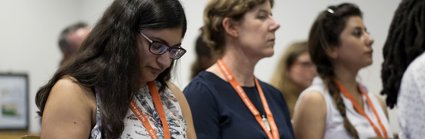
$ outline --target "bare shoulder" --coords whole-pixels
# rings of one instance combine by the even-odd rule
[[[313,139],[322,137],[325,126],[326,118],[326,104],[324,96],[320,92],[316,91],[312,91],[310,92],[306,92],[301,96],[296,104],[294,112],[293,122],[294,130],[296,137],[302,139]]]
[[[181,89],[180,91],[180,87],[179,89],[175,84],[171,82],[167,82],[167,85],[169,89],[170,89],[173,94],[178,95],[183,95]]]
[[[193,122],[190,108],[188,103],[182,91],[174,84],[170,82],[167,82],[167,84],[172,93],[175,95],[181,108],[183,116],[187,124],[187,135],[189,139],[196,139],[196,135],[195,130],[193,124]]]
[[[67,99],[74,98],[80,101],[77,102],[90,104],[96,102],[94,94],[91,89],[85,87],[79,84],[77,80],[74,78],[67,76],[57,81],[55,85],[53,87],[49,96],[49,101],[51,98],[60,99]]]
[[[295,109],[296,113],[300,114],[303,113],[308,113],[325,114],[326,112],[326,104],[325,99],[321,92],[317,91],[309,91],[311,92],[306,92],[299,98],[297,103],[296,104]]]
[[[74,79],[70,77],[64,77],[56,82],[51,90],[47,101],[45,107],[42,118],[42,129],[41,136],[48,138],[88,138],[91,128],[94,122],[93,115],[96,109],[96,103],[94,95],[92,91],[88,88],[82,86]]]

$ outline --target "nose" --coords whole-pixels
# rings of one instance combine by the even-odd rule
[[[278,30],[280,27],[280,25],[275,18],[271,17],[271,24],[269,29],[274,32]]]
[[[171,57],[170,59],[170,54],[167,50],[167,52],[161,55],[158,55],[157,60],[158,63],[161,68],[165,68],[169,67],[172,61]]]
[[[374,42],[374,38],[372,37],[370,33],[366,33],[366,45],[369,47],[371,47]]]

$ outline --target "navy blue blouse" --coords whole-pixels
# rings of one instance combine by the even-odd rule
[[[237,138],[246,139],[266,139],[268,138],[266,134],[258,123],[253,115],[246,106],[237,93],[229,83],[210,72],[204,71],[197,75],[184,90],[184,93],[190,106],[192,112],[193,120],[198,139],[233,139]],[[266,83],[259,81],[271,111],[274,117],[281,139],[293,139],[294,137],[292,126],[290,120],[288,109],[285,101],[279,91]],[[253,104],[254,104],[261,114],[265,114],[258,92],[256,87],[243,87],[243,88]]]

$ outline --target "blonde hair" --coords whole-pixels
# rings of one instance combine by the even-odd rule
[[[299,41],[301,42],[296,42],[291,44],[286,50],[285,48],[285,52],[281,57],[278,64],[273,76],[272,77],[271,84],[275,87],[280,90],[284,97],[288,106],[289,111],[291,116],[292,116],[295,104],[297,100],[299,95],[304,88],[298,85],[290,78],[289,74],[289,70],[294,64],[299,56],[307,52],[308,54],[308,50],[307,41]]]
[[[204,24],[202,28],[203,34],[203,38],[209,48],[210,46],[219,57],[223,54],[224,50],[223,46],[225,41],[225,32],[222,23],[225,17],[230,18],[235,21],[240,21],[245,13],[257,6],[265,3],[267,0],[242,0],[244,1],[238,0],[209,0],[207,5],[205,9],[203,18]],[[268,0],[272,8],[275,0]]]

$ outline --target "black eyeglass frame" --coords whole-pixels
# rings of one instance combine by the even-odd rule
[[[166,54],[164,53],[169,52],[170,54],[170,58],[174,60],[177,60],[181,58],[187,51],[183,48],[181,46],[175,47],[167,46],[169,45],[162,43],[164,42],[156,41],[155,41],[151,39],[146,35],[142,32],[140,32],[141,36],[146,39],[149,43],[149,50],[152,54],[159,55]],[[157,52],[152,50],[154,44],[159,44],[160,47],[166,47],[166,50],[160,51],[162,52]],[[175,55],[177,53],[180,55]]]

